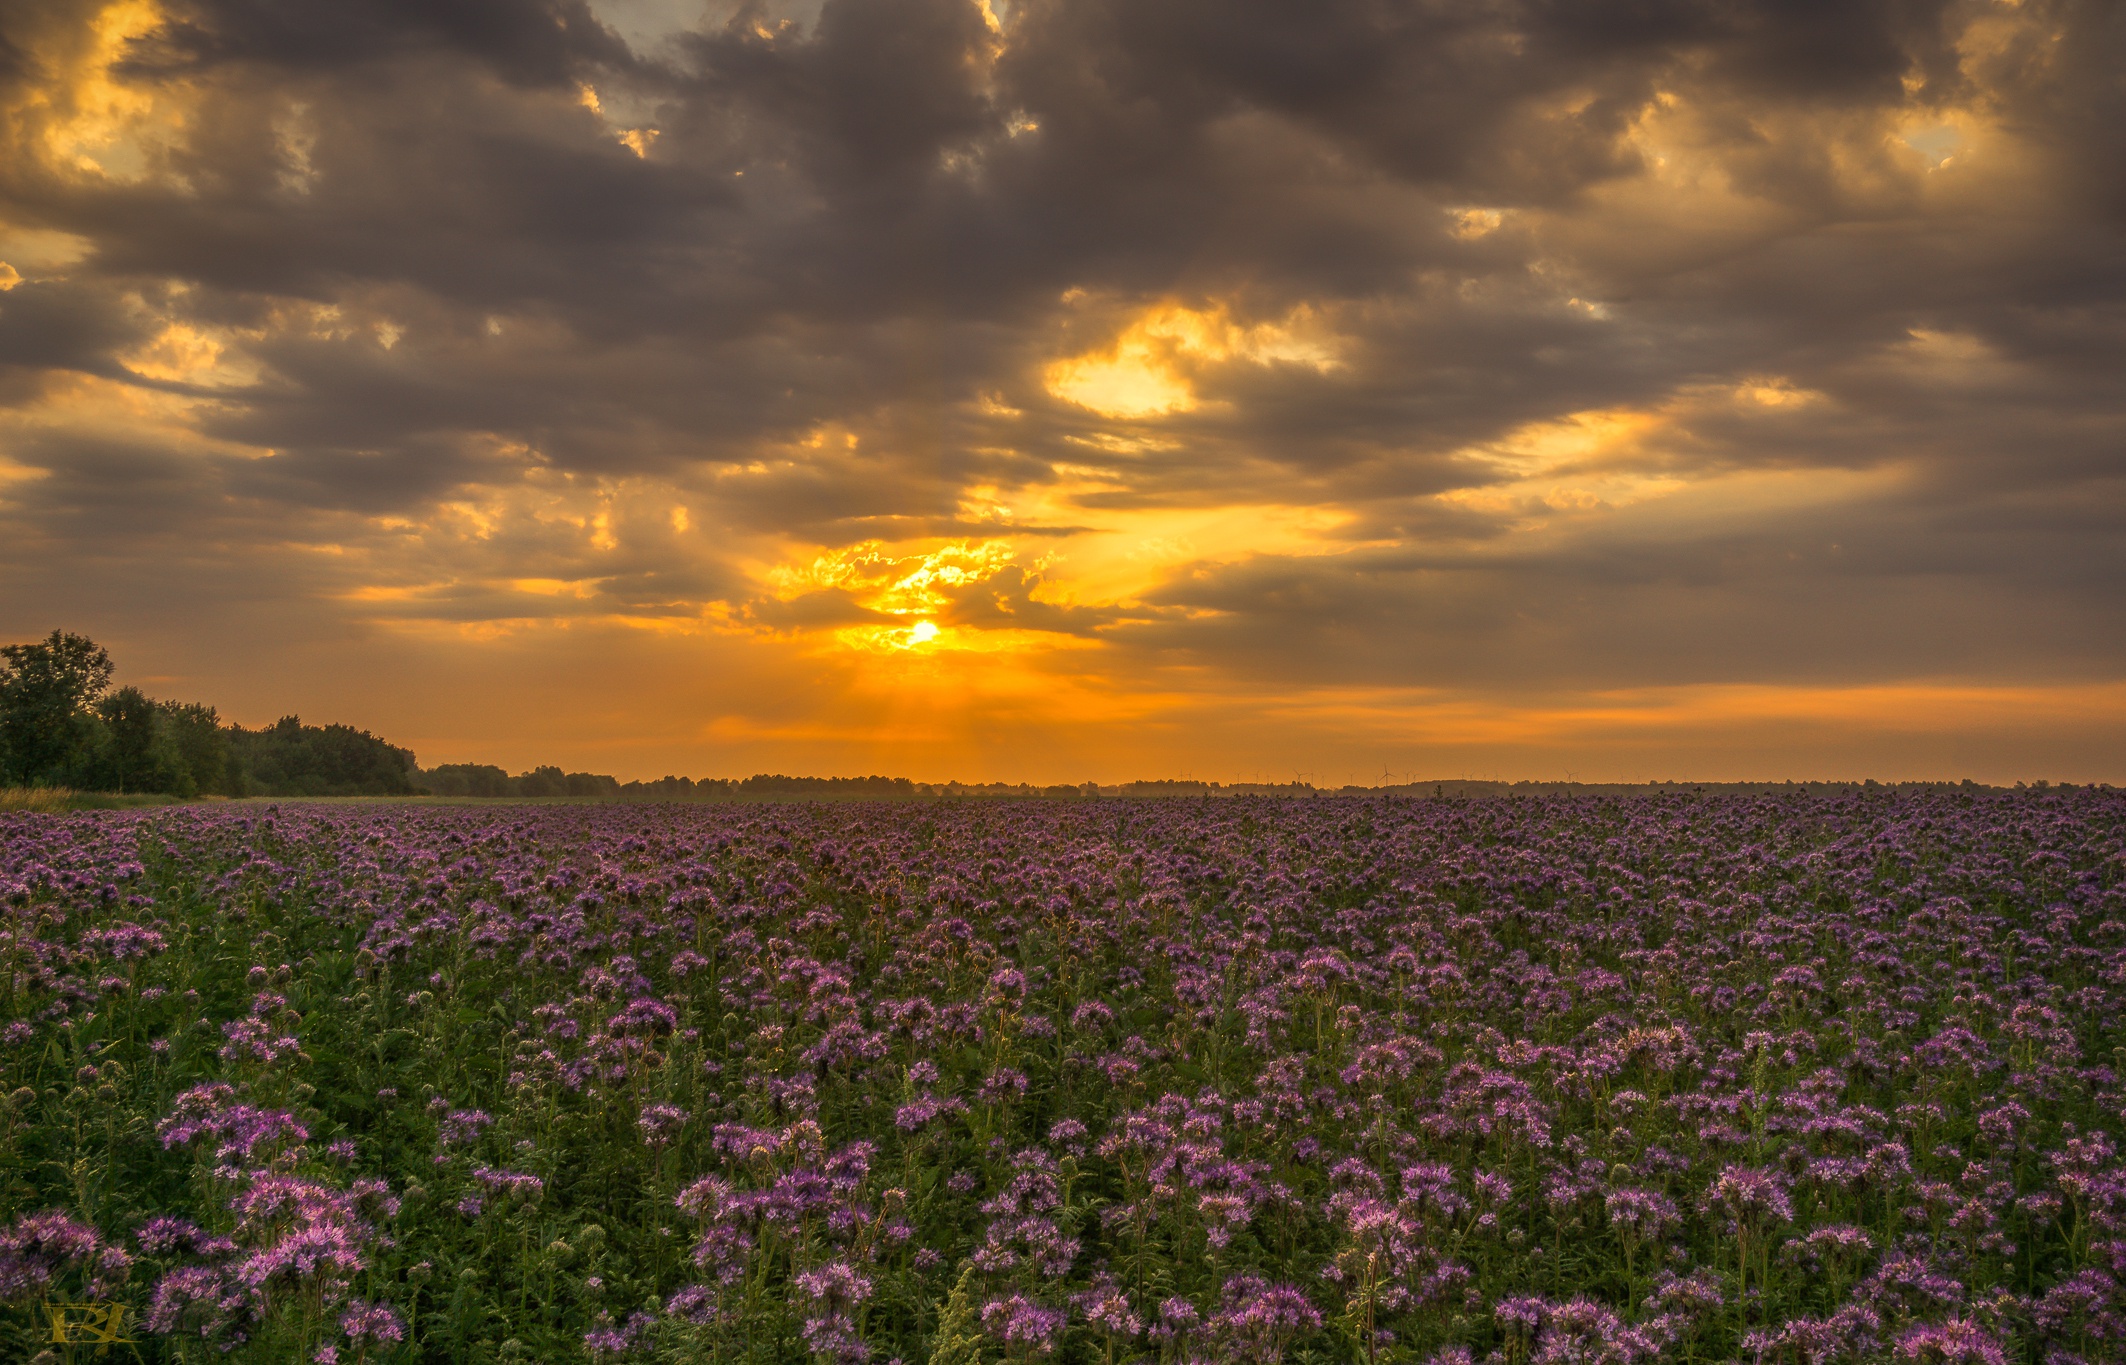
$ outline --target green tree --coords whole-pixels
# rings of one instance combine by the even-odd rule
[[[177,766],[165,738],[160,705],[136,687],[126,686],[104,696],[95,706],[95,713],[102,722],[97,754],[87,768],[88,779],[82,785],[125,792],[165,792],[179,786]]]
[[[215,707],[194,703],[161,702],[160,706],[162,734],[179,779],[170,790],[185,797],[202,793],[233,796],[242,794],[231,759],[228,735],[219,722]]]
[[[106,651],[84,636],[55,630],[42,643],[0,646],[0,741],[4,741],[8,781],[25,785],[62,785],[89,761],[97,723],[91,708],[108,686],[114,669]]]
[[[491,765],[473,764],[447,764],[420,772],[417,781],[431,793],[439,796],[503,797],[512,795],[511,779],[503,769]]]
[[[231,726],[227,732],[231,760],[248,794],[283,796],[368,795],[410,795],[416,791],[412,778],[418,770],[413,753],[390,744],[369,732],[342,725],[305,726],[293,715],[256,731]]]
[[[528,797],[554,797],[567,795],[567,776],[561,769],[552,765],[542,765],[518,776],[514,783],[517,795]]]

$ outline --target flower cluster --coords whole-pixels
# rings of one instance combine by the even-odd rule
[[[1370,1365],[1618,1365],[1735,1360],[1761,1365],[2099,1365],[2126,1350],[2126,797],[2107,790],[1937,788],[1598,799],[1415,800],[1401,797],[720,807],[244,805],[0,818],[0,1165],[14,1182],[0,1237],[0,1301],[124,1295],[168,1349],[239,1361],[806,1359],[813,1361],[1363,1361]]]

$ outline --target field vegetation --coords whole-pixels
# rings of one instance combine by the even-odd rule
[[[2089,1365],[2126,1358],[2126,1027],[2126,796],[2091,790],[1457,801],[1355,798],[785,806],[215,806],[0,817],[0,1357],[56,1360],[45,1303],[117,1305],[146,1360],[273,1362],[1332,1362],[1518,1365],[1734,1361]]]

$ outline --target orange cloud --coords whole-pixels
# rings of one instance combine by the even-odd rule
[[[1280,321],[1243,326],[1234,321],[1224,303],[1200,310],[1169,302],[1153,306],[1134,319],[1107,348],[1052,362],[1043,373],[1043,384],[1052,395],[1107,417],[1134,420],[1190,411],[1198,404],[1192,377],[1204,367],[1232,362],[1256,365],[1289,364],[1326,372],[1340,363],[1334,342],[1313,310],[1299,307]]]

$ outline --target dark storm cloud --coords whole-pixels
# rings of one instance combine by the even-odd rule
[[[1187,615],[1131,625],[1128,647],[1294,683],[1549,688],[1733,682],[1852,683],[1932,674],[2016,675],[2037,660],[2060,677],[2103,678],[2117,673],[2117,605],[2126,589],[2126,488],[2115,443],[2096,477],[2000,478],[1992,488],[1889,487],[1836,504],[1709,510],[1679,525],[1628,513],[1616,524],[1530,551],[1482,539],[1453,548],[1368,549],[1334,557],[1261,557],[1236,566],[1202,570],[1153,595],[1152,606]],[[1435,545],[1452,544],[1452,525],[1427,526]]]
[[[75,371],[110,376],[125,372],[114,353],[141,340],[145,332],[139,319],[129,315],[110,289],[68,281],[27,282],[0,296],[0,365],[35,370]]]
[[[26,510],[21,545],[41,555],[107,555],[147,541],[161,540],[176,526],[195,533],[228,522],[221,481],[203,473],[200,462],[158,447],[109,440],[50,437],[12,442],[9,457],[44,475],[8,492]]]
[[[8,458],[41,476],[0,493],[62,553],[87,553],[86,510],[136,516],[142,499],[260,556],[291,535],[351,539],[443,584],[400,608],[449,620],[696,607],[713,597],[778,630],[876,623],[878,611],[831,591],[777,603],[651,539],[618,569],[504,531],[458,548],[460,571],[585,583],[566,603],[456,580],[444,555],[349,531],[351,517],[421,518],[443,503],[519,498],[533,479],[660,480],[706,532],[821,543],[1000,534],[963,506],[970,487],[1045,489],[1070,465],[1104,475],[1067,518],[1011,533],[1056,536],[1101,514],[1236,504],[1337,508],[1349,552],[1198,566],[1131,611],[1042,605],[1024,568],[948,593],[941,621],[1110,637],[1129,650],[1293,679],[1793,677],[2015,665],[2080,673],[2115,664],[2126,327],[2121,177],[2126,18],[2102,0],[1804,0],[1471,1],[1049,0],[999,7],[1000,30],[970,0],[829,0],[805,23],[761,7],[633,49],[586,3],[179,3],[124,50],[107,79],[183,106],[183,120],[140,135],[139,174],[86,173],[49,148],[52,120],[19,92],[86,80],[81,36],[100,5],[46,0],[1,18],[0,220],[81,240],[86,255],[0,294],[0,370],[92,375],[154,393],[215,393],[169,447],[18,439]],[[1762,471],[1884,478],[1827,510],[1721,508],[1719,525],[1676,528],[1641,508],[1592,530],[1514,501],[1441,503],[1440,496],[1513,483],[1482,450],[1590,411],[1646,415],[1651,435],[1586,454],[1557,476],[1705,479]],[[1333,341],[1334,363],[1171,352],[1194,405],[1154,416],[1103,416],[1046,389],[1045,365],[1102,350],[1165,299],[1248,328],[1285,327],[1301,307]],[[141,356],[168,324],[216,334],[250,366],[215,379],[157,380]],[[1992,136],[1993,179],[1959,197],[1923,164]],[[1772,379],[1812,399],[1787,412],[1716,395]],[[18,375],[0,394],[25,413],[47,393]],[[1514,550],[1530,517],[1563,528]]]
[[[160,32],[139,44],[128,67],[144,74],[161,75],[233,64],[248,64],[295,71],[341,69],[351,65],[412,58],[435,53],[470,58],[516,84],[550,84],[572,79],[594,64],[629,64],[627,45],[597,20],[583,0],[384,0],[345,5],[327,0],[178,0]]]

